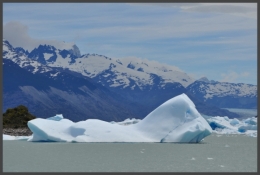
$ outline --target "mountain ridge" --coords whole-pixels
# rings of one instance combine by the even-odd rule
[[[210,110],[215,111],[216,115],[228,115],[232,118],[239,116],[219,108],[225,108],[224,102],[227,100],[232,100],[236,99],[236,106],[240,106],[251,100],[250,104],[246,107],[252,107],[256,106],[257,92],[257,86],[253,85],[251,86],[241,83],[238,88],[237,84],[219,82],[211,80],[210,82],[206,77],[196,81],[176,67],[158,63],[155,61],[143,60],[136,58],[130,58],[119,60],[96,54],[84,54],[79,57],[68,50],[61,50],[52,46],[42,45],[34,49],[30,53],[22,48],[13,48],[7,40],[3,40],[3,59],[11,60],[22,68],[33,74],[41,74],[51,79],[55,80],[61,78],[61,72],[65,72],[80,79],[88,78],[101,88],[103,87],[107,89],[112,93],[122,96],[127,101],[132,104],[143,106],[144,111],[135,109],[128,106],[128,109],[135,110],[138,119],[148,114],[155,108],[165,101],[181,93],[185,93],[195,100],[200,112],[206,115],[212,114]],[[227,91],[231,91],[236,85],[238,90],[233,92],[233,98],[224,93],[220,94],[217,90],[221,88]],[[67,83],[66,86],[73,88],[73,85],[69,85],[72,80],[66,79]],[[205,86],[204,91],[201,90],[200,86]],[[81,93],[78,86],[76,92]],[[252,99],[245,99],[248,95]],[[226,84],[226,89],[221,85]],[[211,96],[215,100],[209,100]]]

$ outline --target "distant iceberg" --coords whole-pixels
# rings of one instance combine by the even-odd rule
[[[3,135],[3,140],[27,140],[33,136],[12,136],[4,134]]]
[[[207,120],[209,124],[212,128],[213,129],[213,133],[222,134],[243,134],[254,137],[257,137],[257,118],[253,117],[248,118],[240,121],[241,120],[235,119],[229,119],[226,115],[225,117],[215,116],[217,117],[212,117],[207,119]]]
[[[64,119],[61,114],[45,119],[37,118],[28,122],[28,126],[33,133],[33,136],[28,137],[28,141],[44,141],[67,142],[174,142],[197,143],[207,136],[211,134],[212,130],[209,124],[199,113],[196,109],[194,104],[184,93],[167,101],[158,107],[142,120],[126,120],[117,124],[114,122],[107,122],[96,119],[90,119],[74,123],[68,119]]]

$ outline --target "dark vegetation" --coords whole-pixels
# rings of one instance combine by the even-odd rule
[[[20,106],[13,108],[11,108],[7,109],[5,113],[3,113],[3,128],[28,128],[27,123],[28,121],[37,118],[34,115],[30,114],[26,106],[20,105]]]

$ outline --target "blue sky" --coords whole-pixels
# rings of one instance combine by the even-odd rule
[[[10,41],[15,47],[19,46],[31,50],[39,44],[49,44],[61,42],[74,43],[78,46],[82,54],[91,53],[95,53],[107,56],[113,58],[118,58],[135,57],[143,59],[153,60],[175,66],[197,79],[205,75],[209,80],[225,81],[239,83],[257,84],[257,3],[155,3],[99,3],[3,3],[3,24],[4,38]]]

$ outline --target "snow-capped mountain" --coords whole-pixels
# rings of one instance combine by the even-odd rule
[[[189,92],[199,99],[207,103],[218,106],[224,108],[256,108],[257,106],[257,86],[248,84],[239,83],[217,82],[203,81],[199,80],[201,81],[196,81],[188,86],[187,89]]]
[[[80,52],[76,45],[73,46],[72,50],[61,50],[49,45],[41,45],[37,48],[36,48],[29,53],[24,51],[19,56],[21,60],[20,66],[24,67],[28,64],[32,65],[36,69],[32,72],[37,72],[38,68],[37,64],[41,63],[40,66],[57,67],[67,68],[72,71],[80,73],[83,75],[91,78],[102,79],[101,85],[105,83],[112,87],[128,88],[135,89],[135,88],[144,89],[147,85],[151,86],[153,83],[154,75],[160,76],[160,81],[157,87],[164,88],[167,83],[172,83],[177,82],[186,87],[194,81],[191,77],[176,67],[163,64],[153,61],[137,59],[127,59],[119,60],[96,54],[87,54],[80,56]],[[8,41],[4,40],[3,44],[4,58],[12,59],[16,63],[18,62],[14,59],[18,56],[14,48],[12,48]],[[27,55],[29,59],[25,59]]]
[[[33,73],[42,72],[47,72],[53,69],[51,69],[51,68],[42,64],[36,60],[35,60],[28,58],[29,52],[24,50],[23,48],[13,48],[13,47],[8,41],[4,39],[3,42],[3,59],[7,59],[11,60],[22,68],[24,68]]]
[[[67,70],[60,70],[58,74],[55,77],[49,76],[59,69],[43,73],[37,73],[33,74],[12,61],[7,59],[3,59],[3,112],[9,108],[13,108],[22,104],[28,107],[29,111],[38,117],[45,118],[62,112],[65,116],[73,121],[78,121],[85,120],[89,118],[95,118],[107,121],[113,121],[111,120],[121,121],[128,117],[142,118],[142,113],[136,112],[140,106],[132,103],[130,105],[127,100],[117,94],[112,92],[98,84],[94,82],[89,78],[72,72]]]
[[[48,45],[40,45],[30,52],[27,51],[22,48],[14,48],[7,40],[3,40],[3,58],[11,60],[22,68],[36,75],[41,74],[54,80],[62,79],[71,85],[67,77],[62,77],[64,72],[69,72],[69,74],[81,78],[85,77],[90,79],[94,82],[125,98],[131,103],[141,105],[143,110],[142,115],[143,117],[162,103],[175,96],[185,93],[193,100],[197,107],[198,111],[206,115],[212,115],[213,112],[220,116],[236,117],[236,115],[225,110],[220,109],[217,107],[228,107],[215,103],[206,104],[205,97],[209,100],[211,96],[220,97],[225,101],[231,99],[227,95],[231,93],[239,98],[249,96],[253,98],[252,103],[246,107],[256,106],[256,86],[251,86],[244,84],[234,85],[230,84],[226,84],[226,86],[212,80],[210,81],[205,78],[196,81],[177,67],[159,63],[155,61],[143,60],[137,58],[117,59],[110,58],[102,55],[94,54],[87,54],[81,55],[79,50],[76,45],[69,48],[58,48]],[[200,86],[206,84],[210,85],[204,93]],[[231,90],[236,85],[238,90]],[[136,113],[141,114],[141,112],[136,111]],[[143,118],[139,116],[135,118]],[[134,109],[130,107],[132,111]]]
[[[3,58],[10,59],[16,63],[21,67],[24,68],[33,73],[47,73],[54,78],[59,74],[59,71],[53,71],[58,68],[65,69],[79,73],[87,77],[91,78],[96,82],[108,88],[112,91],[116,92],[124,96],[134,102],[141,103],[146,103],[151,105],[147,112],[152,110],[166,100],[170,98],[185,92],[185,88],[184,87],[194,81],[194,80],[174,66],[163,65],[153,61],[134,59],[129,60],[129,59],[122,60],[109,58],[108,57],[96,54],[86,54],[78,57],[67,50],[56,49],[54,46],[41,45],[33,50],[29,53],[23,52],[21,54],[17,54],[12,46],[4,39],[3,48],[4,51]],[[154,95],[154,101],[149,100]]]

